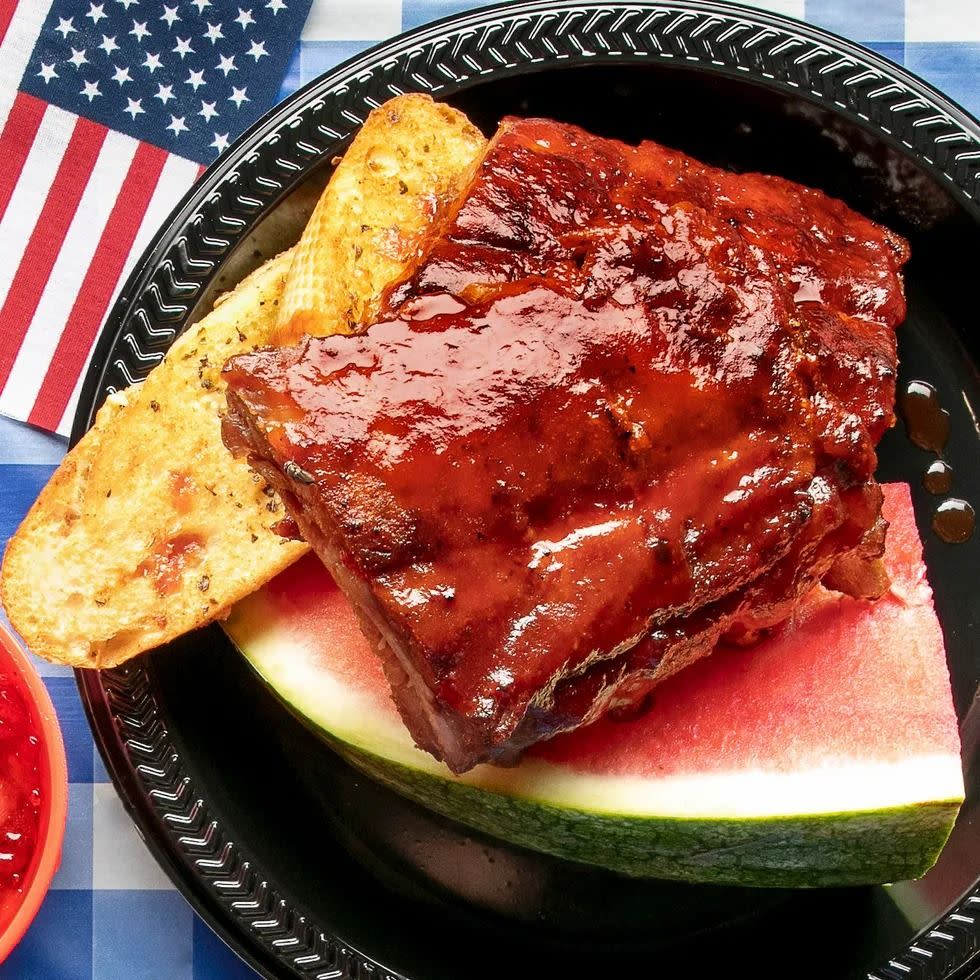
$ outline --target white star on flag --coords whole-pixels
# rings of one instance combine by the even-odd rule
[[[98,23],[100,19],[105,19],[109,16],[104,13],[104,4],[97,5],[91,2],[88,13],[83,16],[85,16],[93,21],[93,25]]]
[[[215,66],[217,70],[223,71],[225,78],[233,70],[237,70],[237,69],[234,63],[234,56],[228,57],[219,54],[219,63]]]
[[[201,15],[206,7],[211,6],[210,0],[191,0],[191,4],[198,8],[198,14]]]
[[[111,37],[102,34],[102,43],[96,46],[101,49],[108,55],[119,49],[115,36]]]
[[[280,10],[287,9],[287,5],[281,0],[269,0],[269,2],[265,5],[267,9],[270,9],[275,16]]]
[[[127,107],[123,111],[131,115],[131,118],[135,120],[138,115],[145,112],[141,105],[143,99],[135,99],[127,98]]]
[[[173,27],[174,22],[181,19],[177,12],[177,6],[169,7],[164,4],[164,12],[159,19],[166,21],[169,27]]]
[[[175,98],[172,93],[172,85],[166,86],[158,83],[158,92],[153,97],[160,99],[164,106],[169,101]]]
[[[215,108],[216,104],[215,102],[206,102],[202,100],[201,103],[202,108],[197,114],[204,117],[205,121],[209,122],[212,118],[220,115]]]
[[[148,52],[142,66],[147,68],[151,74],[156,70],[162,67],[159,55]]]
[[[101,96],[97,81],[91,82],[86,81],[83,90],[81,90],[80,94],[87,97],[90,103],[97,97]]]
[[[185,124],[184,117],[176,117],[171,114],[171,121],[165,129],[170,130],[176,135],[178,135],[182,132],[186,132],[188,128]]]
[[[196,93],[197,88],[205,84],[204,79],[204,74],[203,69],[199,71],[189,71],[188,79],[185,79],[185,84],[191,85]]]
[[[54,29],[62,34],[63,38],[67,38],[68,34],[77,32],[73,25],[73,17],[65,19],[59,17],[59,26]]]
[[[138,5],[139,0],[117,0],[127,11],[131,5]]]
[[[115,71],[111,79],[119,83],[120,87],[127,82],[132,82],[132,78],[130,76],[128,67],[123,67],[115,66]]]
[[[209,22],[204,37],[208,40],[210,40],[214,45],[218,39],[223,39],[224,37],[221,23],[216,24],[212,24]]]
[[[42,63],[41,68],[37,73],[37,75],[43,78],[46,84],[50,82],[52,78],[56,78],[60,77],[54,69],[54,64],[48,64]]]
[[[258,42],[252,41],[249,49],[245,54],[253,56],[256,62],[263,56],[268,56],[268,53],[265,49],[265,42]]]
[[[182,60],[188,54],[193,54],[194,51],[190,44],[190,38],[185,39],[177,38],[177,45],[172,49],[174,53],[179,54]]]
[[[77,68],[84,64],[89,62],[86,56],[86,49],[80,49],[80,50],[72,48],[72,57],[66,60]]]
[[[138,22],[133,19],[133,28],[129,33],[130,35],[135,36],[138,42],[142,42],[143,38],[152,34],[147,28],[146,22]]]
[[[237,108],[241,106],[242,102],[250,101],[246,94],[247,90],[247,86],[240,89],[233,86],[233,94],[228,97],[228,101],[233,101]]]
[[[238,8],[238,17],[235,18],[235,22],[240,24],[244,32],[246,27],[255,23],[251,9],[245,10],[241,8]]]
[[[227,148],[229,144],[228,133],[222,134],[215,132],[213,141],[209,145],[215,148],[220,152]]]

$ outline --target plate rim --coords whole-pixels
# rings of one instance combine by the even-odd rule
[[[642,58],[749,80],[783,92],[794,92],[847,117],[915,158],[956,192],[961,204],[980,220],[980,121],[933,86],[875,52],[825,30],[783,15],[716,0],[610,0],[604,3],[575,0],[517,0],[445,17],[384,41],[308,83],[264,115],[210,166],[172,211],[133,268],[99,334],[81,390],[71,436],[73,446],[90,426],[99,403],[112,391],[142,379],[189,321],[197,300],[238,244],[320,161],[336,153],[361,124],[367,109],[400,91],[427,91],[436,96],[450,95],[491,76],[518,75],[569,65],[637,63]],[[206,795],[193,788],[157,711],[146,667],[138,660],[109,671],[75,671],[89,726],[119,797],[160,865],[191,905],[237,954],[264,976],[307,976],[329,964],[340,980],[355,980],[367,968],[389,980],[402,976],[319,928],[299,906],[280,907],[278,892],[207,815]],[[980,959],[980,924],[975,923],[972,944],[947,943],[935,929],[980,895],[980,876],[969,891],[891,960],[929,980],[960,974]],[[609,37],[651,42],[652,48],[626,50],[607,47]],[[256,915],[236,917],[230,903],[248,897],[255,905]],[[177,831],[208,826],[199,840]],[[258,930],[248,924],[271,918],[275,927]],[[458,51],[469,45],[461,60],[474,74],[460,73]],[[285,937],[294,941],[287,956],[277,942]],[[913,98],[885,105],[889,93]],[[923,958],[922,946],[943,955]],[[357,92],[358,104],[340,111]],[[866,82],[886,84],[869,92]],[[454,46],[450,63],[442,56]]]

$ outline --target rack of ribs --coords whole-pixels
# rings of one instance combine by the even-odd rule
[[[875,474],[875,444],[893,420],[896,324],[905,316],[901,269],[909,254],[903,239],[820,192],[773,176],[729,173],[649,142],[635,148],[548,120],[504,120],[470,185],[428,240],[413,275],[389,290],[376,323],[359,335],[307,339],[296,347],[259,350],[230,360],[225,440],[279,491],[290,514],[346,593],[384,663],[395,701],[416,743],[460,773],[481,762],[511,763],[532,743],[614,712],[637,710],[652,686],[721,643],[744,643],[783,620],[816,582],[873,598],[887,586],[879,562],[885,532]]]

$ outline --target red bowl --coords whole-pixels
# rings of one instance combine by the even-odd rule
[[[63,740],[54,708],[46,688],[28,656],[9,631],[0,623],[0,657],[9,660],[20,679],[22,692],[29,703],[40,746],[40,778],[41,800],[36,846],[19,891],[0,894],[0,963],[4,960],[20,940],[33,920],[46,894],[60,862],[66,823],[68,799],[67,767]]]

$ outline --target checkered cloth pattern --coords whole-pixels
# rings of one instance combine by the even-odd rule
[[[152,859],[123,810],[94,747],[70,671],[40,663],[64,731],[69,766],[70,809],[62,864],[41,912],[24,940],[0,969],[0,980],[236,980],[255,977],[195,915]],[[973,0],[767,0],[754,6],[795,16],[860,42],[924,77],[972,112],[980,116],[980,2]],[[358,52],[401,31],[479,4],[458,0],[315,0],[279,93],[280,98]],[[0,543],[5,543],[65,452],[64,440],[0,418]]]

